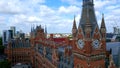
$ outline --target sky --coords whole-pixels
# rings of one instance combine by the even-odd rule
[[[42,27],[47,27],[47,32],[50,33],[71,33],[73,22],[74,16],[76,16],[77,25],[77,27],[81,16],[82,2],[82,0],[0,0],[0,32],[1,34],[3,30],[7,30],[11,27],[9,26],[15,26],[17,31],[21,30],[26,33],[30,32],[32,26],[42,25]],[[94,0],[94,4],[96,16],[98,23],[99,27],[101,23],[102,13],[104,13],[105,19],[105,23],[107,28],[107,32],[113,32],[113,27],[120,27],[120,0]]]

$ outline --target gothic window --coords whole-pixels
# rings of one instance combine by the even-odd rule
[[[77,65],[77,68],[81,67],[79,66],[81,65]]]

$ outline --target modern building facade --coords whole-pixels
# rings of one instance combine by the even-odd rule
[[[16,35],[16,30],[15,26],[11,26],[10,29],[10,31],[11,29],[13,33],[13,37],[17,36]]]
[[[22,39],[17,39],[9,41],[9,43],[5,51],[8,57],[8,60],[12,62],[14,64],[18,63],[31,64],[32,66],[32,68],[116,68],[116,67],[112,58],[112,56],[107,53],[106,48],[106,28],[104,20],[104,16],[103,14],[101,25],[101,26],[99,29],[95,15],[94,6],[94,1],[92,0],[83,0],[82,12],[80,22],[78,28],[77,28],[75,19],[74,17],[72,32],[72,38],[70,39],[67,37],[58,38],[54,38],[53,34],[52,33],[48,39],[47,37],[47,33],[46,29],[42,28],[41,25],[36,27],[37,28],[32,27],[31,31],[31,35],[30,40]]]
[[[9,40],[13,39],[13,31],[11,30],[5,30],[4,29],[2,38],[3,40],[3,45],[6,46]]]

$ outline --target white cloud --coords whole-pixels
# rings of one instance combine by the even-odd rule
[[[41,22],[41,19],[35,16],[32,16],[28,17],[26,22],[32,23],[36,23]]]
[[[42,24],[43,26],[47,24],[48,32],[71,32],[74,16],[75,14],[76,16],[77,26],[79,23],[79,22],[81,15],[81,3],[82,5],[81,1],[77,0],[61,0],[62,2],[67,4],[69,5],[59,5],[58,7],[54,7],[48,6],[45,4],[47,0],[0,0],[0,18],[0,24],[5,25],[7,26],[2,28],[2,29],[6,29],[6,27],[8,28],[10,26],[15,26],[19,29],[21,29],[25,31],[25,32],[29,32],[30,30],[31,25],[33,24],[37,25]],[[117,0],[95,0],[95,4],[96,16],[98,20],[98,23],[100,26],[101,22],[102,13],[104,13],[105,17],[105,21],[107,25],[107,27],[112,25],[109,23],[112,18],[120,18],[120,12],[119,7],[120,5],[116,3],[119,1]],[[119,21],[117,24],[119,25]],[[113,20],[112,23],[114,23]],[[27,30],[26,28],[27,26]],[[1,23],[2,22],[4,23]]]
[[[95,3],[95,8],[98,9],[106,7],[108,5],[116,4],[117,2],[117,0],[95,0],[94,3],[95,1],[94,5]]]
[[[56,12],[54,10],[49,7],[45,5],[41,5],[39,8],[39,9],[40,16],[44,16],[47,17],[52,15]]]
[[[110,12],[113,13],[117,15],[120,14],[120,9],[115,9]]]
[[[0,0],[0,6],[1,10],[0,8],[0,13],[5,14],[15,14],[24,13],[29,11],[30,12],[32,7],[37,6],[35,5],[45,3],[45,0]]]
[[[45,3],[45,0],[30,0],[28,1],[35,4],[41,3]],[[29,0],[27,0],[25,0],[27,1]]]
[[[4,23],[5,19],[5,17],[4,16],[0,16],[0,24]]]
[[[77,13],[81,12],[80,11],[80,8],[75,6],[71,6],[73,5],[67,7],[61,6],[58,11],[58,12],[62,14],[66,13],[67,14],[74,13],[72,14]]]
[[[108,10],[112,10],[116,9],[120,7],[119,5],[112,5],[108,7],[105,8]]]
[[[0,13],[5,14],[16,14],[22,12],[21,8],[22,9],[20,6],[17,5],[20,5],[20,1],[19,3],[18,0],[13,0],[15,1],[11,0],[7,0],[9,1],[4,0],[0,0],[0,6],[1,10],[0,8]]]
[[[105,0],[104,2],[101,0],[95,0],[95,8],[98,9],[102,8],[103,7],[109,3],[111,1]]]

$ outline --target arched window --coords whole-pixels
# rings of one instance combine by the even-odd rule
[[[79,63],[76,68],[79,68],[80,67]]]

